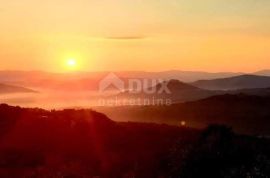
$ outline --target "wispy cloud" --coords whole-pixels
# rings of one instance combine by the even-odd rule
[[[140,40],[148,38],[145,36],[107,36],[109,37],[105,37],[105,39],[116,40]]]

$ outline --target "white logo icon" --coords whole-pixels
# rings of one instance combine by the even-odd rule
[[[104,78],[100,81],[99,86],[99,92],[104,92],[111,87],[113,87],[118,90],[120,91],[124,91],[125,89],[125,85],[124,81],[119,78],[116,74],[112,73],[109,74]]]

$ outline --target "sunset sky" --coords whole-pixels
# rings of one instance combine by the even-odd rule
[[[111,70],[135,70],[158,71],[174,69],[185,70],[226,71],[240,71],[247,72],[270,68],[270,0],[265,0],[0,0],[0,70],[39,70],[63,72],[74,70],[90,71]]]

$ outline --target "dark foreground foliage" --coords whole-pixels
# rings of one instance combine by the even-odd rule
[[[236,136],[231,129],[225,126],[211,125],[201,135],[198,141],[189,148],[182,148],[181,144],[177,144],[172,156],[171,161],[173,159],[171,177],[176,178],[197,178],[201,177],[216,178],[266,178],[270,177],[270,144],[269,140],[259,139],[242,136]]]
[[[269,177],[269,140],[235,135],[229,128],[222,126],[211,126],[203,132],[194,129],[174,127],[165,125],[138,123],[120,123],[114,122],[102,114],[91,110],[74,110],[48,111],[40,109],[26,109],[4,105],[0,105],[0,178],[7,178],[90,178],[94,177],[107,178],[167,178],[226,177]]]

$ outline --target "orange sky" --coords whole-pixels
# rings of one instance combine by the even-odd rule
[[[0,0],[0,70],[40,70],[64,72],[71,70],[65,63],[70,59],[76,59],[77,63],[76,70],[92,71],[103,70],[137,70],[158,71],[174,69],[189,70],[222,71],[240,71],[247,72],[270,68],[270,0],[146,0],[25,0]]]

